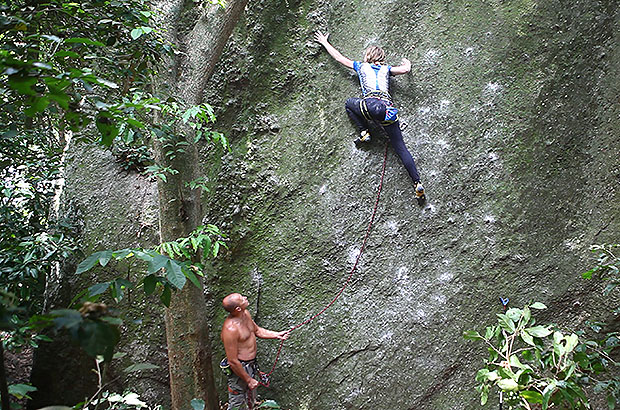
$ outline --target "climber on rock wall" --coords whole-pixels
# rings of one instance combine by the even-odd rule
[[[355,70],[359,77],[363,98],[349,98],[345,104],[346,112],[358,129],[359,135],[355,141],[356,145],[369,142],[371,138],[369,127],[370,121],[380,124],[388,135],[392,146],[402,161],[414,184],[418,203],[423,203],[425,199],[425,193],[413,157],[404,143],[398,118],[398,110],[393,104],[389,89],[390,75],[399,75],[408,73],[411,68],[410,60],[403,58],[400,66],[390,66],[385,63],[385,52],[380,47],[371,46],[366,49],[362,62],[351,60],[344,56],[328,42],[329,33],[315,32],[315,40],[321,44],[334,59],[346,67]]]

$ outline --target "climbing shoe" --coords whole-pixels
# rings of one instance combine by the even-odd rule
[[[419,205],[422,205],[425,201],[426,199],[424,187],[420,181],[419,180],[416,184],[415,191],[416,195],[416,199]]]
[[[362,132],[361,130],[360,136],[354,141],[356,145],[359,145],[361,143],[367,143],[371,141],[371,135],[369,131],[367,130],[363,130]]]

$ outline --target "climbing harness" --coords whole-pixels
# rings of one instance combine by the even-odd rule
[[[334,304],[348,286],[357,267],[359,261],[364,250],[375,218],[382,189],[384,178],[387,159],[388,146],[388,142],[386,142],[381,175],[373,211],[359,252],[357,256],[354,264],[344,284],[334,298],[320,311],[304,321],[292,327],[289,331],[289,333],[309,323],[316,318],[321,315]],[[268,388],[270,383],[269,379],[276,367],[285,341],[283,339],[280,344],[273,364],[270,371],[267,373],[259,372],[261,381],[258,383]],[[262,381],[266,379],[266,383]]]
[[[383,126],[387,126],[392,124],[398,120],[398,109],[392,105],[390,101],[383,100],[383,99],[377,96],[366,96],[362,99],[360,99],[359,104],[360,111],[366,120],[372,122],[377,122]],[[381,100],[385,106],[385,112],[383,120],[377,120],[372,116],[368,107],[367,99],[369,98]]]

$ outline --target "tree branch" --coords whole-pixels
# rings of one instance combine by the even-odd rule
[[[185,102],[191,105],[196,105],[202,102],[203,92],[209,79],[210,78],[228,40],[249,0],[229,0],[225,9],[218,5],[208,6],[189,35],[186,42],[186,48],[188,56],[187,65],[184,69],[180,79],[178,89]]]

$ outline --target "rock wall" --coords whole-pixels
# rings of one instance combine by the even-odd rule
[[[486,350],[463,340],[462,331],[490,323],[501,309],[499,297],[509,297],[513,307],[540,300],[551,308],[541,318],[576,327],[589,317],[604,318],[617,301],[603,301],[598,284],[581,280],[579,274],[593,264],[587,248],[593,243],[618,241],[620,205],[618,196],[620,139],[618,98],[618,6],[610,1],[399,1],[261,1],[252,3],[211,84],[209,101],[220,108],[220,125],[232,141],[233,152],[220,161],[204,152],[213,190],[205,203],[209,220],[231,232],[230,254],[213,266],[211,285],[217,300],[232,290],[241,291],[256,303],[260,284],[259,324],[279,330],[303,321],[326,305],[339,290],[355,261],[371,214],[380,178],[385,140],[378,132],[369,146],[357,150],[353,143],[354,129],[344,113],[344,100],[359,93],[357,76],[331,59],[312,39],[315,29],[331,32],[330,42],[349,58],[358,59],[370,43],[384,47],[393,66],[406,56],[414,63],[410,74],[394,78],[392,89],[404,127],[404,139],[417,162],[429,199],[425,207],[417,207],[412,184],[393,150],[388,151],[386,175],[374,227],[352,283],[335,305],[314,321],[295,331],[286,343],[270,390],[262,393],[293,409],[467,409],[479,407],[473,379]],[[268,370],[274,358],[278,343],[261,340],[259,360]],[[214,305],[214,327],[222,322],[224,313]]]
[[[501,309],[499,297],[509,297],[512,307],[539,300],[550,307],[540,318],[576,327],[589,318],[610,320],[609,311],[619,300],[602,298],[600,283],[583,281],[579,274],[593,264],[587,248],[593,243],[618,242],[620,230],[620,107],[619,11],[617,1],[601,0],[412,1],[256,0],[250,5],[208,87],[206,100],[218,108],[218,128],[227,134],[233,150],[223,157],[217,149],[203,147],[204,169],[212,190],[204,198],[205,222],[216,224],[229,234],[229,248],[209,269],[206,298],[209,302],[214,350],[223,356],[218,334],[225,315],[218,302],[232,290],[248,295],[260,326],[285,330],[318,312],[336,295],[353,266],[372,212],[381,174],[385,139],[376,129],[371,143],[359,149],[353,144],[354,130],[344,111],[344,100],[359,93],[357,75],[332,60],[312,39],[315,29],[331,32],[330,41],[349,58],[358,59],[370,43],[384,47],[392,65],[407,57],[413,62],[412,73],[394,78],[392,89],[403,126],[404,139],[415,158],[427,190],[428,204],[418,207],[411,181],[392,149],[388,150],[383,190],[368,243],[350,285],[330,310],[296,331],[286,343],[269,389],[259,392],[288,409],[469,409],[479,407],[473,379],[486,350],[463,340],[462,331],[490,323]],[[79,207],[86,251],[156,242],[157,216],[154,184],[120,170],[106,153],[76,149],[68,175],[65,203]],[[154,309],[143,326],[128,324],[125,348],[135,361],[150,360],[165,365],[161,315]],[[163,368],[137,386],[152,403],[168,401]],[[259,360],[268,371],[279,346],[275,341],[259,341]],[[131,306],[139,317],[150,303],[135,300]],[[225,400],[224,377],[219,376],[220,390]]]

